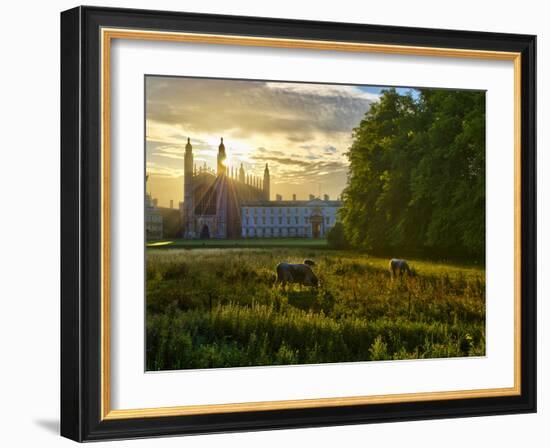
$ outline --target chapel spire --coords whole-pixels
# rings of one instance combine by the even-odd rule
[[[270,175],[269,170],[268,163],[266,163],[264,171],[263,185],[264,199],[268,201],[270,200]]]
[[[217,174],[218,176],[226,173],[226,169],[225,162],[226,158],[227,158],[225,150],[225,146],[223,142],[223,137],[221,137],[221,141],[218,149],[217,162]]]

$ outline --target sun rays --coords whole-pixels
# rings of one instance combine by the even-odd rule
[[[378,92],[355,86],[317,84],[166,77],[146,77],[146,154],[148,169],[151,175],[151,191],[161,204],[166,204],[172,199],[176,203],[183,200],[181,193],[183,157],[186,139],[192,136],[196,162],[216,169],[220,134],[225,137],[227,152],[223,164],[230,173],[242,165],[250,175],[261,179],[266,161],[273,175],[272,192],[288,198],[295,194],[300,198],[306,198],[313,193],[317,194],[319,184],[323,193],[337,198],[345,186],[348,166],[345,154],[351,142],[352,130],[378,98]]]

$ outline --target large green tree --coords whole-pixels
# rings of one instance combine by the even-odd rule
[[[389,255],[398,256],[411,254],[455,258],[483,259],[485,235],[485,92],[421,89],[414,95],[401,95],[393,89],[384,91],[379,101],[372,106],[353,133],[353,142],[347,154],[350,161],[350,173],[348,185],[343,194],[344,204],[341,213],[347,240],[354,246]]]

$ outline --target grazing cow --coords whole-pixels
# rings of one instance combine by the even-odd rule
[[[406,260],[400,259],[391,259],[389,264],[389,268],[392,278],[395,278],[397,276],[401,277],[405,274],[412,277],[413,273]]]
[[[284,289],[287,284],[297,283],[301,285],[316,287],[318,286],[318,279],[308,264],[294,264],[283,262],[278,264],[276,268],[277,276],[276,284],[281,284]]]

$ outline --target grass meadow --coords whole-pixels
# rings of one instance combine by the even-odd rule
[[[258,248],[262,249],[277,248],[302,248],[319,249],[328,248],[327,239],[297,238],[248,238],[246,239],[199,239],[195,240],[181,239],[154,241],[146,243],[148,248],[185,248],[189,249],[206,248]]]
[[[411,265],[418,272],[416,277],[392,281],[387,268],[388,260],[350,251],[338,251],[295,244],[295,247],[241,248],[167,248],[163,246],[147,248],[146,275],[147,315],[147,370],[163,370],[386,360],[476,356],[485,355],[485,274],[484,269],[411,260]],[[276,265],[281,261],[300,262],[306,257],[316,261],[314,270],[321,283],[318,289],[292,285],[285,290],[274,286]]]

